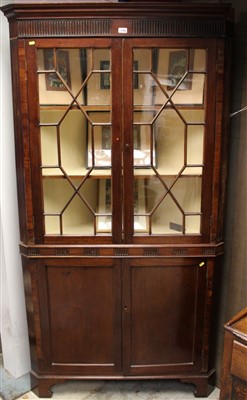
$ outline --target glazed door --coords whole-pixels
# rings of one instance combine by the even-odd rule
[[[136,259],[126,263],[124,271],[124,324],[126,328],[123,339],[124,347],[124,372],[128,375],[155,375],[159,376],[163,374],[199,371],[202,369],[202,359],[205,300],[206,294],[206,275],[207,267],[206,262],[198,259],[157,259]]]
[[[50,39],[38,39],[27,42],[28,73],[29,85],[30,111],[31,161],[33,190],[33,209],[35,221],[35,236],[37,242],[58,243],[83,243],[90,238],[95,243],[104,243],[121,242],[122,235],[121,160],[121,83],[121,39],[68,39],[62,40]]]
[[[215,60],[216,54],[215,41],[188,39],[153,39],[129,39],[124,42],[124,62],[123,67],[124,89],[124,197],[128,199],[124,206],[125,214],[124,237],[127,243],[197,242],[209,239],[214,153],[214,97],[212,88],[215,84]]]

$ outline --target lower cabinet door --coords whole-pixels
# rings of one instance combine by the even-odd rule
[[[125,374],[136,375],[152,375],[173,374],[187,372],[200,371],[202,367],[203,328],[205,309],[206,275],[206,261],[195,259],[157,259],[147,260],[141,259],[125,262],[124,273],[124,323],[125,329],[123,338],[125,358]]]
[[[118,261],[108,260],[70,260],[49,260],[38,265],[38,283],[42,346],[44,354],[44,369],[53,373],[91,375],[115,375],[121,368],[121,266]]]

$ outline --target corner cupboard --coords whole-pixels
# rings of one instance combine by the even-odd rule
[[[225,4],[192,4],[159,2],[96,2],[50,2],[9,4],[1,8],[10,22],[17,170],[20,222],[20,246],[23,264],[32,364],[32,382],[40,397],[51,397],[51,385],[70,379],[177,379],[195,384],[195,396],[206,396],[210,393],[214,372],[211,342],[212,306],[214,299],[214,275],[221,267],[220,260],[223,253],[223,220],[226,168],[228,109],[226,104],[229,76],[229,40],[232,28],[232,8]]]

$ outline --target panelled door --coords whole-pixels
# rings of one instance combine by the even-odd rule
[[[40,357],[44,359],[43,367],[46,372],[64,374],[99,375],[97,376],[118,375],[122,372],[122,347],[121,342],[122,338],[121,305],[121,262],[109,259],[102,259],[95,261],[94,259],[80,260],[71,258],[68,262],[65,258],[58,260],[49,259],[41,260],[31,267],[37,269],[37,279],[35,283],[38,287],[38,295],[42,307],[40,311],[42,352]]]
[[[207,263],[199,259],[163,258],[155,258],[151,259],[138,259],[125,261],[123,273],[124,279],[123,285],[124,289],[124,313],[123,317],[125,329],[123,334],[124,374],[129,375],[157,375],[186,372],[200,371],[202,367],[202,359],[204,319],[204,315],[207,281]]]

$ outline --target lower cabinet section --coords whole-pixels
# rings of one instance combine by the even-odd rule
[[[194,383],[197,387],[196,396],[206,396],[209,392],[208,381],[213,372],[207,368],[208,330],[206,316],[211,299],[210,282],[207,278],[212,272],[214,262],[195,258],[158,258],[108,259],[91,257],[83,259],[40,259],[24,261],[24,270],[30,338],[32,346],[32,376],[42,397],[50,397],[49,386],[66,379],[84,379],[93,378],[116,379],[175,378]]]

